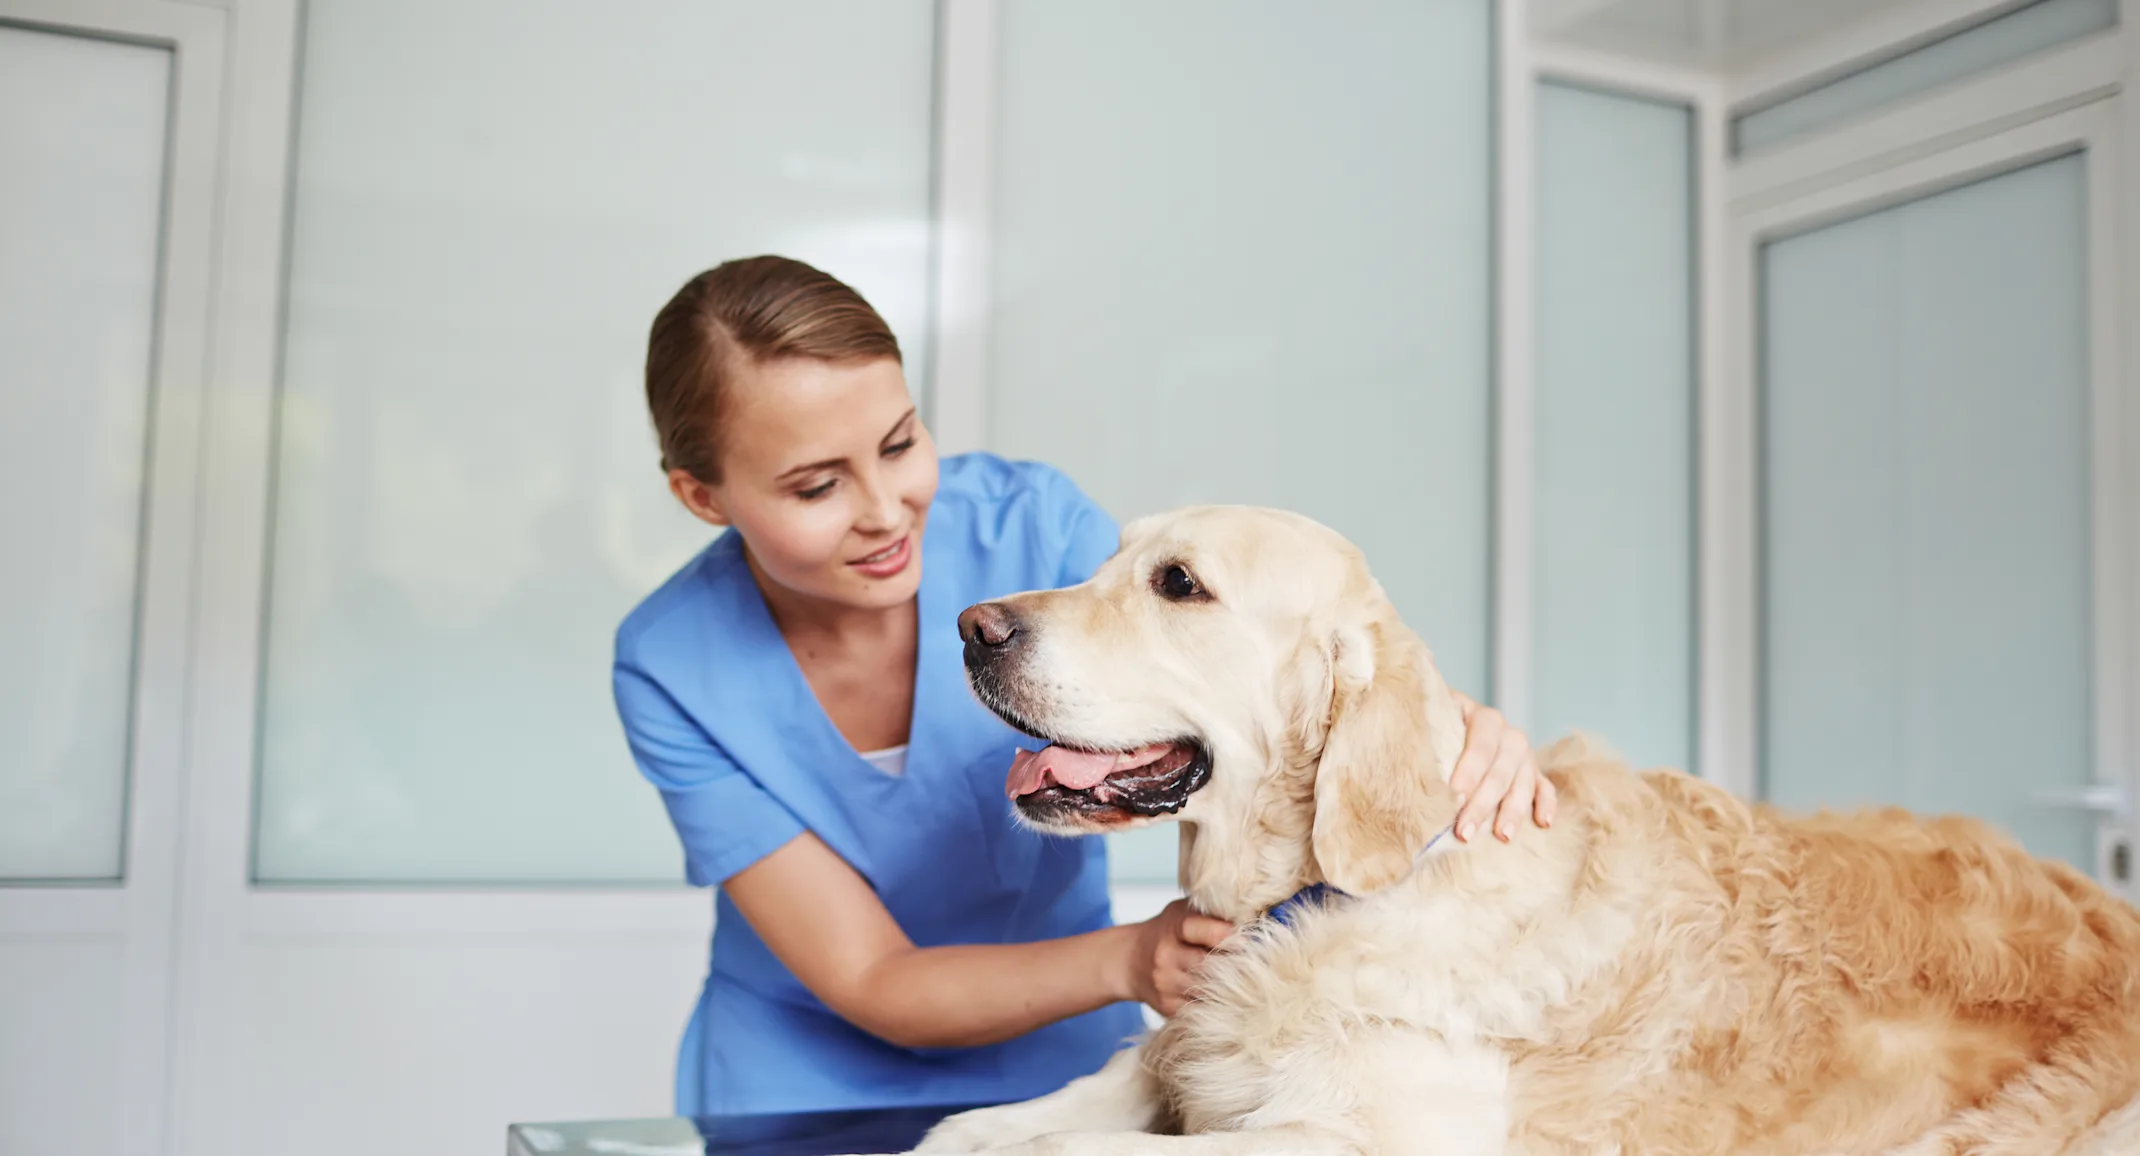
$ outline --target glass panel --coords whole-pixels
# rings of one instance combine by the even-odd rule
[[[1736,150],[1751,152],[1875,109],[1895,103],[2118,24],[2117,0],[2041,0],[2017,11],[1967,29],[1735,119],[1733,129]]]
[[[1766,795],[1795,809],[1877,802],[1986,817],[2018,835],[2033,851],[2093,870],[2091,822],[2082,814],[2041,804],[2038,793],[2086,784],[2093,777],[2085,160],[2069,156],[1771,244],[1763,257],[1765,518],[1764,767]]]
[[[1692,754],[1694,678],[1693,403],[1693,122],[1690,108],[1547,83],[1538,95],[1538,279],[1535,402],[1534,717],[1523,721],[1543,741],[1577,728],[1594,733],[1639,765],[1688,768]]]
[[[1483,695],[1487,673],[1491,248],[1491,4],[1484,0],[1381,0],[1315,8],[1275,0],[1057,4],[1018,0],[1002,10],[989,421],[992,448],[1059,464],[1118,518],[1205,500],[1290,507],[1325,521],[1360,544],[1406,619],[1425,636],[1457,688]],[[1134,836],[1118,853],[1118,877],[1173,882],[1172,829]]]
[[[161,49],[0,26],[0,288],[0,494],[0,653],[0,879],[113,880],[121,876],[138,568],[154,338],[170,53]]]
[[[559,0],[317,0],[307,6],[265,680],[256,872],[263,881],[676,881],[681,858],[656,796],[635,773],[610,705],[610,640],[620,618],[708,537],[664,492],[639,377],[652,314],[689,275],[729,257],[776,251],[814,262],[849,280],[886,313],[924,380],[934,14],[926,0],[821,0],[780,4],[663,0],[600,14]]]

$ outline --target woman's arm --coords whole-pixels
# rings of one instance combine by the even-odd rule
[[[891,1044],[908,1047],[979,1046],[1008,1040],[1052,1023],[1123,1000],[1139,1000],[1169,1015],[1185,1000],[1198,962],[1233,930],[1229,923],[1190,913],[1180,901],[1146,923],[1114,927],[1066,938],[1021,944],[918,948],[909,940],[866,881],[815,835],[806,833],[729,879],[724,890],[770,949],[813,994],[848,1021]]]

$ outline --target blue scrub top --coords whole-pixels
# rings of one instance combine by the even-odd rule
[[[825,715],[767,610],[734,533],[723,534],[635,609],[618,630],[613,677],[617,707],[638,766],[662,793],[694,885],[718,885],[808,829],[865,877],[917,946],[1035,941],[1099,929],[1110,924],[1104,843],[1096,838],[1046,838],[1014,824],[1003,784],[1018,736],[975,701],[965,682],[956,616],[969,605],[1013,592],[1082,582],[1117,547],[1118,527],[1057,470],[978,454],[945,459],[922,541],[917,674],[905,774],[890,777],[864,761]],[[718,893],[709,975],[680,1047],[676,1095],[678,1114],[702,1115],[1009,1101],[1043,1094],[1096,1069],[1143,1026],[1135,1005],[1117,1004],[994,1046],[959,1049],[904,1049],[868,1035],[825,1007],[780,963],[727,898]]]

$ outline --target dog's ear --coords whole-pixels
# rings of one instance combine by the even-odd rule
[[[1312,848],[1325,881],[1345,892],[1364,895],[1408,876],[1417,854],[1453,820],[1458,806],[1446,783],[1464,743],[1464,723],[1457,701],[1434,667],[1426,646],[1402,623],[1377,589],[1361,621],[1338,627],[1332,643],[1330,715],[1315,782]]]

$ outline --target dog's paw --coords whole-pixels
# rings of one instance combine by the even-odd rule
[[[1020,1111],[1021,1104],[971,1110],[948,1117],[929,1131],[915,1149],[915,1153],[969,1153],[986,1151],[1033,1139],[1041,1131],[1019,1120],[1028,1112]]]

